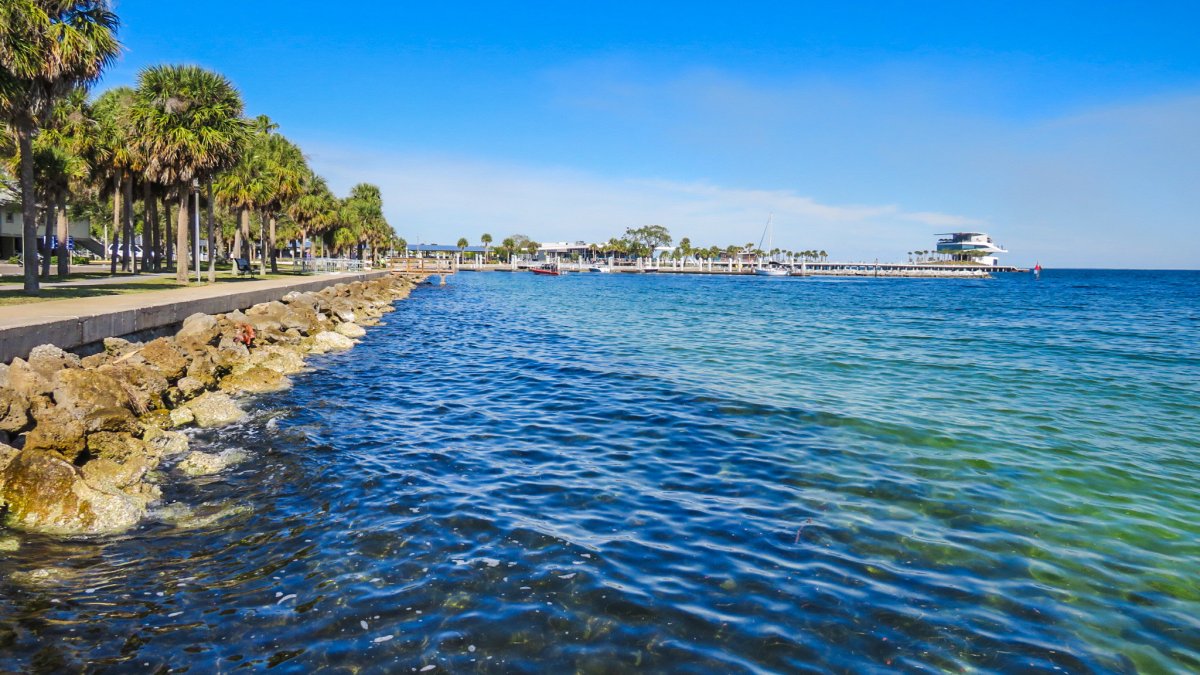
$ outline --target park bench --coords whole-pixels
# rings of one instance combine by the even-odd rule
[[[239,276],[244,275],[254,276],[253,269],[248,259],[242,258],[235,258],[234,261]]]

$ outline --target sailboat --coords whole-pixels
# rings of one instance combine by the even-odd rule
[[[781,266],[763,266],[761,259],[754,270],[754,274],[760,276],[788,276],[789,270]],[[763,239],[766,238],[768,242],[768,251],[773,249],[773,230],[771,226],[773,214],[769,214],[768,220],[759,244],[759,249],[762,250]]]

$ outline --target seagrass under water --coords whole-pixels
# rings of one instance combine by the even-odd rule
[[[155,520],[128,536],[76,542],[13,534],[19,549],[0,553],[0,670],[233,670],[245,667],[304,672],[584,671],[763,672],[904,670],[1124,672],[1200,670],[1200,408],[1200,273],[1050,271],[1038,282],[1023,274],[988,280],[856,280],[599,275],[459,274],[447,288],[421,288],[352,352],[319,358],[291,392],[256,400],[253,420],[234,429],[196,434],[195,448],[245,447],[252,458],[221,476],[170,482]]]

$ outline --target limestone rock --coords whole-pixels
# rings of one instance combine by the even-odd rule
[[[56,371],[66,368],[77,368],[81,366],[79,356],[71,354],[52,344],[44,344],[36,347],[31,351],[27,360],[30,366],[44,376],[50,379]]]
[[[105,352],[101,352],[81,358],[81,367],[85,369],[93,369],[112,362],[114,359],[111,355]]]
[[[122,532],[134,526],[145,513],[145,504],[119,491],[107,491],[94,488],[84,480],[79,469],[55,453],[27,447],[13,459],[0,475],[4,490],[0,494],[0,503],[6,504],[5,524],[16,529],[63,535],[97,534]]]
[[[108,337],[103,340],[104,352],[115,357],[122,357],[139,348],[141,344],[117,337]]]
[[[87,435],[87,448],[90,455],[94,458],[106,458],[121,462],[127,462],[130,458],[141,457],[152,459],[152,468],[157,465],[159,455],[142,440],[126,432],[97,432]]]
[[[198,379],[189,376],[181,379],[178,383],[178,390],[180,394],[179,402],[185,401],[196,397],[208,389],[204,383]]]
[[[165,457],[180,454],[188,450],[189,442],[187,434],[150,427],[146,429],[142,440],[161,456]]]
[[[353,303],[343,299],[339,299],[331,303],[331,314],[341,321],[346,322],[354,322],[356,318]]]
[[[200,382],[204,389],[209,389],[216,385],[219,373],[218,369],[209,352],[205,351],[195,353],[187,370],[187,375],[185,379],[192,379]]]
[[[219,335],[219,327],[215,317],[201,313],[195,313],[184,320],[180,329],[176,334],[175,339],[178,344],[192,344],[197,345],[214,344]]]
[[[164,337],[148,342],[141,350],[140,355],[150,364],[159,370],[167,380],[173,381],[177,380],[184,375],[188,367],[188,362],[183,353],[177,348],[172,340]]]
[[[113,379],[122,384],[125,393],[129,396],[131,409],[140,414],[162,407],[165,394],[170,385],[165,376],[156,368],[148,364],[129,361],[117,365],[100,367],[97,371],[110,375]]]
[[[29,402],[20,394],[10,388],[0,388],[0,431],[17,433],[27,427],[30,421],[29,414]]]
[[[171,424],[177,427],[186,425],[194,422],[195,417],[192,411],[186,407],[181,407],[170,410],[169,417]]]
[[[37,418],[35,427],[26,434],[25,449],[38,449],[57,452],[69,461],[74,461],[85,449],[85,428],[82,421],[63,408],[50,408],[41,412]]]
[[[120,462],[106,458],[95,459],[88,462],[81,468],[81,475],[84,481],[94,488],[113,491],[130,487],[140,482],[150,468],[150,462],[145,458],[138,458],[134,457],[125,462]]]
[[[277,345],[269,345],[258,348],[252,352],[248,361],[238,366],[235,371],[247,370],[257,365],[272,369],[284,375],[292,375],[303,371],[306,365],[300,353],[295,349],[290,347]]]
[[[335,330],[338,333],[349,338],[362,338],[366,333],[365,329],[354,323],[346,322],[338,325]]]
[[[8,387],[30,400],[39,395],[48,394],[53,390],[53,385],[50,380],[34,369],[21,358],[14,358],[7,371]]]
[[[314,348],[320,350],[318,353],[334,351],[343,351],[351,348],[355,345],[350,338],[335,332],[329,331],[323,331],[313,337],[313,342]]]
[[[290,388],[292,382],[278,371],[257,364],[246,370],[232,374],[223,379],[220,384],[221,390],[231,394],[247,393],[252,394],[257,394],[281,391]]]
[[[222,426],[239,421],[245,417],[245,413],[241,410],[229,395],[221,392],[208,392],[187,403],[186,407],[193,413],[195,423],[199,426],[204,428]]]
[[[190,476],[201,476],[214,474],[245,459],[246,455],[242,451],[231,450],[219,453],[209,453],[194,451],[188,454],[180,463],[178,467],[182,472]]]
[[[132,412],[125,408],[115,407],[92,410],[84,416],[83,420],[86,433],[105,432],[121,432],[132,433],[140,430],[140,424]]]
[[[102,369],[90,371],[79,369],[65,369],[54,373],[53,395],[57,406],[81,418],[93,410],[111,407],[130,407],[130,398],[123,386]]]

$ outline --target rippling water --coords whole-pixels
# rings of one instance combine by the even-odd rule
[[[236,670],[242,667],[307,672],[581,671],[764,672],[868,671],[1148,672],[1200,670],[1200,273],[1048,271],[1040,283],[1023,274],[988,280],[857,280],[598,275],[460,274],[448,287],[420,289],[352,352],[316,359],[292,392],[256,400],[253,420],[234,429],[195,434],[198,449],[245,448],[251,459],[217,477],[171,480],[156,519],[129,536],[72,542],[0,532],[0,562],[0,670]]]

